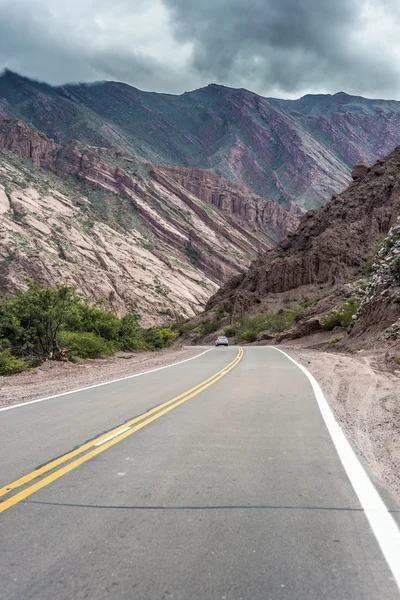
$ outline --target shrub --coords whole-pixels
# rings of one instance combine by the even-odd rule
[[[228,326],[224,328],[224,335],[229,336],[234,336],[236,333],[236,326],[234,325],[228,325]]]
[[[66,354],[69,359],[80,358],[84,359],[95,358],[99,358],[109,356],[114,353],[116,348],[113,343],[104,339],[92,332],[62,332],[60,336],[60,342],[66,350]]]
[[[212,319],[214,320],[210,320],[203,322],[200,326],[200,335],[203,336],[214,332],[217,331],[220,325],[220,321],[217,319]]]
[[[301,304],[301,306],[305,309],[313,306],[320,301],[320,297],[314,297],[316,298],[308,299],[310,298],[305,298]]]
[[[155,349],[171,345],[178,335],[170,329],[158,327],[147,329],[140,326],[140,317],[135,314],[129,314],[120,319],[111,311],[100,306],[99,301],[95,307],[78,296],[73,287],[62,285],[56,285],[48,288],[40,287],[37,283],[29,282],[27,291],[18,294],[12,299],[0,299],[0,351],[5,352],[2,359],[8,370],[26,368],[25,362],[14,362],[23,359],[29,359],[30,364],[38,364],[47,358],[62,358],[64,347],[68,358],[93,358],[110,355],[118,349],[128,350]]]
[[[290,328],[292,325],[295,319],[304,309],[303,307],[294,307],[292,308],[282,309],[276,313],[272,313],[260,314],[253,317],[242,317],[239,322],[235,325],[237,340],[251,341],[248,338],[253,337],[253,342],[259,332],[266,331],[272,333],[280,333]]]
[[[342,336],[336,336],[328,341],[328,348],[330,348],[335,344],[339,342],[342,338]]]
[[[256,340],[257,336],[257,331],[254,329],[247,329],[243,331],[242,331],[240,335],[240,339],[247,342],[252,342]]]
[[[396,363],[400,365],[400,357],[397,357],[395,360]]]
[[[127,314],[121,319],[120,324],[118,345],[121,350],[129,351],[140,350],[145,347],[145,342],[143,334],[143,330],[140,326],[140,317],[136,314]]]
[[[59,347],[58,337],[64,323],[68,317],[75,301],[75,293],[73,289],[67,286],[54,286],[50,288],[41,288],[37,283],[29,282],[27,292],[22,292],[10,300],[3,300],[0,304],[0,337],[8,340],[13,354],[22,354],[30,356],[52,357],[58,354]]]
[[[13,356],[11,353],[9,348],[4,348],[6,349],[0,350],[0,375],[5,376],[14,374],[19,373],[28,369],[29,365],[28,361]]]
[[[352,318],[356,313],[360,305],[360,300],[354,297],[352,297],[346,302],[337,308],[333,310],[324,317],[321,318],[321,325],[323,329],[327,330],[331,330],[338,326],[339,327],[345,328],[349,327],[352,322]]]
[[[79,321],[80,322],[75,324],[75,328],[81,331],[92,332],[101,337],[107,340],[112,340],[119,336],[121,325],[121,320],[112,311],[95,307],[94,307],[81,301],[77,302],[77,310]]]
[[[190,244],[189,244],[184,247],[185,252],[189,259],[192,264],[196,266],[198,263],[199,258],[197,249]]]
[[[184,335],[182,334],[187,333],[194,330],[197,326],[197,324],[192,322],[187,322],[189,323],[184,323],[177,326],[177,330],[179,334],[180,335]]]
[[[152,350],[170,346],[175,340],[178,336],[178,334],[170,329],[166,328],[153,327],[146,330],[144,330],[144,339],[147,348],[152,349]]]

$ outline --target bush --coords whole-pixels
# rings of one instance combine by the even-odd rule
[[[81,331],[92,332],[101,337],[107,340],[113,340],[117,338],[119,334],[122,325],[121,321],[112,311],[91,306],[81,301],[77,305],[77,314],[79,321],[75,325],[74,329],[78,329]]]
[[[400,357],[397,357],[395,360],[396,363],[400,365]]]
[[[74,288],[64,285],[56,285],[48,288],[40,287],[37,283],[29,282],[27,291],[18,294],[12,299],[0,299],[0,349],[5,370],[17,369],[22,370],[28,366],[26,359],[32,364],[39,364],[46,358],[59,359],[65,354],[64,349],[68,358],[93,358],[107,356],[119,349],[128,350],[156,349],[172,345],[178,334],[169,329],[157,327],[146,329],[140,326],[140,317],[135,314],[129,314],[120,319],[111,311],[98,305],[94,306],[78,296]]]
[[[126,351],[131,351],[140,350],[145,347],[145,343],[143,334],[143,330],[140,326],[140,317],[136,314],[127,314],[120,320],[119,341],[119,349]]]
[[[66,350],[66,355],[68,359],[83,358],[81,359],[99,358],[112,355],[116,349],[113,343],[104,339],[92,332],[63,332],[60,336],[60,343]]]
[[[323,329],[327,330],[331,330],[338,326],[339,327],[345,328],[349,327],[352,322],[352,318],[356,313],[360,305],[360,300],[354,297],[348,300],[348,301],[337,308],[333,310],[324,317],[321,318],[321,325]]]
[[[257,333],[255,329],[247,329],[243,331],[242,331],[240,335],[240,339],[247,342],[251,342],[255,341],[257,337]]]
[[[144,331],[144,340],[147,348],[152,350],[170,346],[175,340],[178,336],[178,334],[170,329],[166,328],[162,328],[154,327],[155,328],[150,328]]]
[[[214,332],[217,331],[220,326],[220,320],[218,319],[212,319],[214,320],[210,320],[203,322],[200,326],[200,335],[203,336]]]
[[[304,309],[303,307],[295,307],[293,308],[282,309],[276,313],[272,313],[260,314],[253,317],[242,317],[239,322],[235,325],[236,335],[238,340],[249,341],[254,341],[256,338],[258,333],[265,331],[272,333],[280,333],[290,328],[292,325],[295,319]]]
[[[14,374],[22,372],[29,368],[29,363],[25,360],[12,356],[10,349],[6,348],[0,351],[0,375],[5,376]]]
[[[224,335],[229,336],[234,336],[236,333],[236,326],[234,325],[230,325],[224,328]]]
[[[189,323],[183,323],[179,325],[177,325],[177,330],[179,334],[180,335],[184,335],[182,334],[187,333],[192,331],[197,328],[197,324],[192,322],[187,322]]]
[[[8,340],[12,354],[33,357],[56,357],[59,352],[59,335],[67,319],[72,317],[78,298],[73,289],[67,286],[54,286],[50,288],[41,288],[37,283],[32,282],[28,283],[28,291],[20,293],[10,300],[4,300],[0,302],[0,338]]]
[[[328,341],[328,348],[330,348],[335,344],[342,340],[342,336],[336,336]]]

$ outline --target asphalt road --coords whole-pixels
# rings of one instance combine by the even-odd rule
[[[216,348],[182,364],[110,384],[0,412],[1,492],[0,517],[0,598],[6,600],[117,600],[122,599],[147,600],[281,600],[399,600],[399,589],[336,450],[306,375],[284,355],[271,348]]]

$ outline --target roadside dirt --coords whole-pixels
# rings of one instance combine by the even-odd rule
[[[396,502],[400,504],[400,370],[394,373],[389,373],[381,370],[382,355],[377,353],[359,353],[354,356],[302,349],[287,345],[281,345],[282,349],[287,351],[292,357],[307,368],[317,379],[338,421],[355,448],[367,463],[379,482],[391,492]]]
[[[195,348],[182,347],[165,349],[157,352],[119,353],[112,358],[88,360],[78,364],[64,362],[48,361],[32,371],[9,377],[0,377],[0,407],[26,402],[36,399],[104,382],[162,366],[192,357],[202,352],[202,348]]]

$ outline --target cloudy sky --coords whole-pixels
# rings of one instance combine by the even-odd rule
[[[234,87],[245,87],[266,96],[298,97],[304,94],[344,91],[367,96],[400,99],[400,0],[0,0],[0,70],[6,67],[22,74],[54,84],[108,79],[123,81],[145,90],[179,93],[215,82]]]

